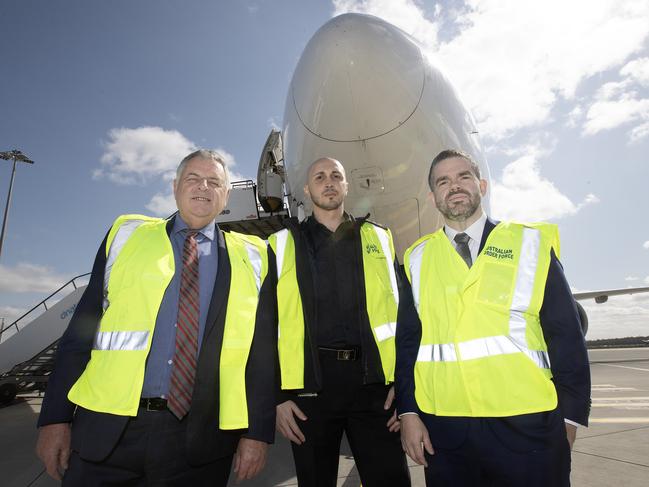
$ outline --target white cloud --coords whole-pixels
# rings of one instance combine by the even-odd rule
[[[638,58],[628,63],[620,70],[620,74],[627,77],[644,86],[649,86],[649,57],[644,57],[642,58]]]
[[[599,87],[594,96],[594,99],[598,101],[606,101],[614,99],[614,98],[623,96],[632,84],[629,79],[627,79],[622,81],[608,82]]]
[[[587,339],[597,339],[634,336],[649,336],[649,292],[631,295],[613,296],[604,304],[596,304],[591,300],[581,301],[588,316],[589,322],[589,330],[587,334]]]
[[[569,112],[566,118],[566,126],[570,128],[574,128],[579,125],[584,116],[584,111],[582,106],[577,105]]]
[[[425,18],[422,10],[415,2],[408,0],[333,0],[334,10],[333,16],[349,12],[355,12],[371,14],[382,18],[397,26],[415,38],[428,48],[435,48],[437,43],[439,24]],[[440,12],[439,7],[436,12]]]
[[[108,133],[109,141],[105,143],[105,151],[101,159],[102,167],[94,172],[94,178],[107,177],[112,181],[121,184],[143,183],[164,174],[168,180],[184,156],[196,149],[196,145],[179,132],[174,130],[166,130],[160,127],[145,126],[133,129],[127,128],[113,128]]]
[[[149,210],[156,216],[166,217],[175,212],[177,208],[173,193],[170,191],[166,193],[156,193],[145,206]]]
[[[0,291],[5,292],[19,293],[34,292],[53,292],[68,281],[72,277],[66,274],[61,274],[48,267],[25,262],[21,262],[12,267],[0,265]]]
[[[625,276],[625,281],[631,282],[638,281],[640,278],[636,276],[627,276],[626,278]]]
[[[586,205],[596,203],[600,200],[594,194],[588,194],[581,203],[575,204],[552,183],[541,175],[538,161],[542,153],[534,147],[527,147],[526,152],[504,168],[500,180],[492,180],[491,197],[491,207],[493,215],[497,218],[532,221],[557,219],[569,215],[573,215]]]
[[[172,184],[178,164],[185,156],[198,148],[195,144],[178,131],[146,126],[133,129],[127,128],[116,128],[109,131],[109,140],[105,145],[105,151],[101,159],[102,167],[94,171],[94,178],[106,177],[117,184],[147,183],[157,179],[169,182],[169,189],[155,194],[145,207],[157,216],[167,216],[177,210],[172,190]],[[223,148],[214,149],[221,154],[230,172],[231,180],[250,179],[233,170],[236,165],[235,157]]]
[[[591,105],[586,116],[586,121],[582,132],[586,135],[592,135],[604,130],[611,129],[627,123],[635,122],[641,120],[645,120],[649,121],[649,98],[641,99],[636,98],[633,94],[625,93],[616,100],[611,100],[597,101]],[[646,131],[640,130],[636,130],[634,138],[636,140],[647,135]]]
[[[177,209],[175,200],[173,194],[171,182],[167,192],[160,192],[154,195],[146,206],[154,215],[159,216],[166,217],[172,214]],[[230,173],[230,178],[232,182],[253,178],[245,176],[233,169],[237,164],[234,156],[223,148],[221,147],[215,149],[222,157]]]
[[[23,308],[20,308],[12,306],[0,306],[0,318],[4,318],[4,327],[8,326],[12,323],[19,317],[23,315],[27,309]]]
[[[649,120],[633,128],[629,133],[629,139],[630,143],[636,143],[645,138],[649,136]]]
[[[635,0],[601,0],[597,2],[550,0],[544,2],[513,0],[468,0],[462,8],[445,12],[436,9],[433,19],[428,19],[414,0],[334,0],[335,14],[352,11],[377,15],[395,24],[418,39],[432,56],[440,59],[473,111],[483,136],[494,139],[502,138],[521,128],[538,125],[550,119],[552,110],[560,99],[572,100],[579,84],[597,74],[619,67],[633,54],[641,49],[649,31],[649,3]],[[439,33],[443,30],[457,33],[441,43]]]
[[[618,73],[624,78],[620,81],[614,81],[603,84],[597,91],[586,114],[582,135],[593,135],[604,130],[610,130],[627,124],[638,124],[628,132],[629,143],[635,143],[649,136],[649,98],[643,97],[639,94],[643,87],[649,87],[649,57],[635,59],[626,64]]]
[[[643,248],[645,249],[649,249],[649,239],[647,242],[646,240],[643,244]]]

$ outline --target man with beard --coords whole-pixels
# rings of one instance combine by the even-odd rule
[[[487,180],[481,179],[478,166],[466,153],[447,149],[434,158],[429,173],[432,202],[444,217],[445,227],[416,241],[405,253],[404,264],[412,292],[402,291],[397,330],[396,394],[403,448],[414,461],[424,465],[427,486],[569,486],[570,452],[578,425],[587,425],[590,405],[590,378],[587,354],[575,304],[560,264],[558,232],[555,225],[491,221],[483,212],[481,201],[487,190]]]
[[[277,286],[281,383],[277,409],[277,429],[291,441],[299,486],[336,486],[342,432],[347,435],[363,485],[367,487],[398,487],[410,485],[408,467],[397,433],[399,426],[393,407],[394,337],[398,303],[397,266],[390,231],[363,218],[355,219],[344,211],[344,202],[348,189],[345,170],[339,161],[322,157],[309,167],[304,193],[313,202],[313,215],[302,222],[288,219],[285,229],[271,236],[269,241],[275,257],[278,279]]]

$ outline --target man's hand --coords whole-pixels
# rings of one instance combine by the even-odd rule
[[[237,475],[236,480],[238,482],[252,478],[261,472],[266,462],[267,444],[266,442],[245,438],[240,438],[238,445],[237,450],[234,456],[234,471]]]
[[[53,478],[60,481],[64,472],[68,467],[68,463],[70,455],[71,429],[69,423],[58,423],[47,425],[40,427],[36,447],[36,454],[43,463],[48,474]]]
[[[396,408],[386,425],[390,432],[398,432],[400,429],[400,422],[396,414]],[[391,406],[394,400],[395,395],[394,386],[389,389],[384,406],[384,410],[388,410]]]
[[[417,414],[407,414],[401,416],[401,440],[403,449],[412,460],[421,465],[428,466],[424,454],[424,449],[432,456],[434,452],[427,429]]]
[[[295,419],[295,416],[306,422],[307,418],[294,401],[289,400],[276,406],[276,429],[285,437],[296,444],[301,445],[306,439]]]
[[[569,423],[565,423],[566,430],[568,442],[569,442],[570,450],[572,450],[574,442],[575,442],[577,431],[577,426],[573,425]]]

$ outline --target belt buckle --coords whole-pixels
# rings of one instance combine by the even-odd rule
[[[156,412],[165,409],[160,406],[158,398],[145,398],[143,408],[148,412]]]
[[[337,360],[344,361],[354,360],[355,359],[356,351],[354,350],[338,350],[337,355]]]

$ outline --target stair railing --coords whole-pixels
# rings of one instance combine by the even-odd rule
[[[77,276],[71,279],[55,291],[45,298],[6,327],[3,326],[0,330],[0,341],[2,341],[2,335],[7,331],[13,327],[15,327],[17,333],[23,325],[24,326],[33,320],[26,318],[42,306],[45,312],[49,309],[47,303],[53,297],[60,293],[66,288],[73,285],[75,291],[78,287],[78,281],[85,277],[90,275],[90,273],[86,273]]]

